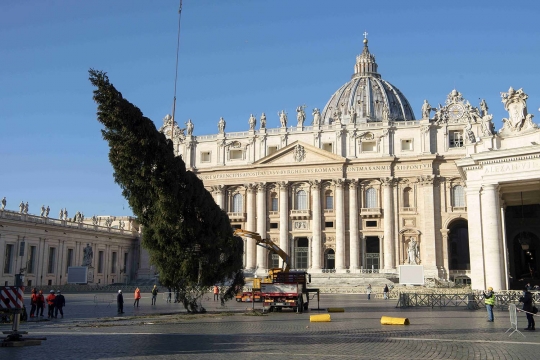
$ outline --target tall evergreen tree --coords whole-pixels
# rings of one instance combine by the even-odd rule
[[[163,285],[177,289],[186,309],[193,312],[204,311],[200,303],[201,296],[214,284],[226,284],[223,300],[232,299],[236,289],[244,284],[242,272],[242,240],[234,236],[227,214],[219,208],[199,178],[187,169],[181,157],[174,155],[172,144],[138,108],[123,98],[121,93],[111,84],[105,72],[89,69],[89,78],[95,88],[93,98],[98,105],[97,120],[105,126],[101,133],[110,146],[109,159],[113,167],[115,182],[119,184],[123,194],[142,226],[143,246],[149,251],[151,262],[158,268],[160,281]]]

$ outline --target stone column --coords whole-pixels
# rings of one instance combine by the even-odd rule
[[[246,230],[254,232],[256,231],[255,196],[255,188],[254,184],[247,184],[243,186],[247,189],[246,210]],[[246,269],[255,269],[255,251],[256,243],[251,239],[247,239],[246,250]]]
[[[481,197],[482,220],[483,240],[484,248],[485,278],[486,286],[492,286],[495,291],[505,289],[506,285],[502,275],[504,267],[502,259],[502,250],[500,234],[501,221],[500,218],[499,193],[499,188],[498,184],[483,185]]]
[[[438,254],[437,241],[437,235],[435,232],[435,220],[434,216],[435,212],[434,206],[435,202],[434,195],[434,189],[433,184],[435,179],[434,176],[428,175],[430,176],[421,176],[416,179],[421,186],[423,203],[422,201],[422,210],[423,232],[421,242],[420,260],[427,270],[432,272],[425,275],[438,276],[437,261]]]
[[[442,229],[440,230],[442,237],[442,242],[443,246],[442,250],[443,254],[443,260],[445,276],[445,279],[448,280],[449,276],[449,264],[448,257],[449,259],[448,248],[448,240],[449,230],[447,229]]]
[[[357,180],[351,180],[349,183],[349,227],[350,231],[349,235],[350,241],[350,269],[359,269],[359,257],[358,222],[358,217],[357,194]]]
[[[289,253],[288,238],[289,213],[288,209],[289,195],[288,188],[289,190],[288,181],[279,182],[280,193],[279,196],[279,204],[280,222],[279,226],[280,232],[280,236],[279,245],[282,250]],[[281,267],[284,260],[280,259],[280,265]]]
[[[226,206],[224,192],[225,194],[225,186],[221,185],[216,185],[212,186],[212,191],[216,193],[216,203],[222,210],[226,211]]]
[[[484,253],[482,234],[482,211],[480,197],[480,187],[468,185],[466,188],[466,200],[468,212],[468,224],[470,260],[470,269],[471,285],[472,289],[480,289],[485,290],[487,286],[485,282]]]
[[[383,209],[384,231],[383,256],[383,268],[388,270],[390,269],[394,269],[394,225],[393,202],[393,193],[392,189],[393,181],[393,177],[388,177],[380,180],[383,186],[383,199],[384,205]]]
[[[335,266],[336,270],[341,270],[345,269],[344,258],[345,260],[345,228],[344,205],[344,195],[343,191],[344,181],[343,179],[337,179],[332,181],[335,187],[335,203],[336,225],[336,241],[335,262]]]
[[[257,205],[257,231],[262,239],[266,238],[267,215],[266,210],[267,210],[266,199],[266,184],[265,182],[257,184],[257,197],[256,201]],[[256,266],[258,272],[265,272],[267,268],[266,263],[266,249],[260,246],[256,246]]]
[[[504,277],[505,289],[509,290],[509,277],[510,273],[508,255],[508,247],[506,235],[505,219],[506,217],[506,205],[502,199],[500,199],[501,210],[501,230],[503,250],[504,273]]]
[[[311,270],[321,270],[321,249],[322,245],[321,240],[321,199],[320,190],[321,182],[318,180],[314,180],[310,182],[311,186],[312,208],[313,213],[312,226],[312,241],[311,243],[312,253]]]

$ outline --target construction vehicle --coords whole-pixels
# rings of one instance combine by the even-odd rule
[[[319,289],[307,289],[310,277],[308,273],[304,271],[290,271],[290,256],[272,241],[268,239],[262,239],[258,233],[239,229],[234,231],[234,235],[251,239],[255,241],[257,245],[265,248],[275,253],[282,259],[283,263],[281,268],[277,268],[269,269],[266,277],[261,279],[255,278],[251,290],[246,292],[242,291],[237,294],[237,301],[263,301],[263,311],[280,311],[284,308],[290,308],[294,311],[301,312],[308,309],[309,303],[309,292],[316,292],[319,300]]]

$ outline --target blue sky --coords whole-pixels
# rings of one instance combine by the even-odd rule
[[[443,103],[448,93],[455,88],[476,107],[480,98],[486,99],[498,130],[506,114],[499,96],[511,86],[523,89],[529,96],[528,111],[537,116],[540,103],[540,72],[538,68],[540,48],[539,2],[481,1],[358,1],[275,0],[271,1],[223,0],[183,0],[176,119],[182,123],[192,118],[196,135],[216,133],[218,117],[225,117],[228,132],[247,130],[250,113],[267,113],[269,127],[278,127],[277,111],[284,109],[291,114],[298,105],[306,104],[309,112],[315,107],[322,108],[337,89],[350,79],[357,54],[362,50],[362,33],[367,30],[370,50],[376,57],[382,77],[400,89],[408,99],[418,118],[423,100],[428,99],[431,104]],[[113,180],[107,145],[102,139],[87,72],[90,67],[106,71],[115,86],[160,127],[164,116],[171,112],[174,86],[178,0],[142,1],[1,0],[0,6],[0,197],[7,196],[7,209],[16,210],[21,200],[30,202],[30,213],[38,213],[42,204],[51,206],[52,215],[56,217],[60,208],[66,207],[72,216],[77,210],[87,215],[131,215],[130,210]]]

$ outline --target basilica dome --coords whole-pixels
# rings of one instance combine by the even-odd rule
[[[324,124],[330,124],[335,122],[339,119],[342,123],[354,122],[359,123],[388,121],[403,121],[415,119],[413,111],[408,101],[399,89],[381,78],[377,71],[377,65],[375,61],[375,56],[370,53],[368,47],[368,40],[364,39],[364,47],[362,53],[357,56],[354,73],[350,81],[345,84],[334,93],[326,105],[321,115]]]

